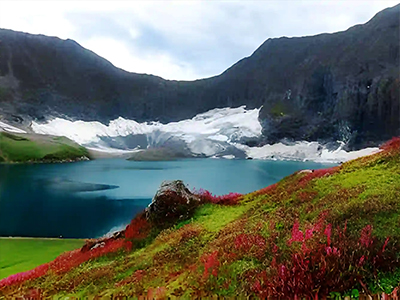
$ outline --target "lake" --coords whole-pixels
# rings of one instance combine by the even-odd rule
[[[190,189],[205,189],[217,195],[226,194],[230,192],[247,193],[267,186],[300,169],[314,169],[330,167],[334,165],[308,162],[249,160],[198,159],[161,162],[138,162],[119,159],[101,159],[91,161],[62,164],[0,165],[0,236],[94,238],[122,228],[139,212],[148,205],[162,181],[180,179],[184,181]]]

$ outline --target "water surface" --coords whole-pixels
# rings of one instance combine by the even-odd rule
[[[129,223],[130,219],[150,203],[153,196],[162,181],[180,179],[184,181],[190,188],[205,189],[219,195],[231,192],[247,193],[267,186],[300,169],[313,169],[329,167],[333,165],[308,162],[200,159],[160,162],[138,162],[119,159],[104,159],[91,161],[63,164],[0,165],[0,236],[64,237],[75,238],[98,237]]]

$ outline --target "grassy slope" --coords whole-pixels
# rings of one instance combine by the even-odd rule
[[[65,251],[69,251],[80,247],[84,244],[84,240],[64,239],[45,239],[35,238],[31,239],[25,238],[0,238],[0,279],[4,278],[10,275],[29,270],[39,265],[52,260]]]
[[[400,240],[400,141],[396,149],[348,162],[335,169],[310,173],[296,173],[267,188],[244,196],[240,203],[234,206],[225,206],[206,204],[198,208],[190,220],[183,221],[140,243],[131,251],[122,250],[83,263],[66,273],[50,272],[41,278],[1,289],[0,294],[13,295],[23,294],[33,288],[38,289],[46,295],[72,295],[77,296],[94,295],[134,295],[148,294],[162,296],[228,295],[262,295],[258,286],[264,275],[273,277],[274,256],[283,264],[290,265],[290,258],[293,253],[301,253],[299,242],[287,243],[296,230],[294,224],[299,221],[299,228],[305,232],[307,228],[316,228],[321,221],[323,226],[342,227],[347,222],[347,237],[360,247],[360,231],[368,224],[373,225],[373,234],[380,249],[386,237],[390,236],[389,248],[394,247]],[[397,266],[397,259],[388,273],[378,267],[376,272],[364,266],[357,271],[367,276],[364,281],[370,291],[389,291],[400,282],[400,272],[392,268]],[[360,289],[359,281],[349,282],[348,277],[339,278],[341,279],[328,290],[344,292],[349,289],[339,284],[345,283]],[[323,250],[327,237],[321,233],[324,242],[312,241]],[[336,235],[331,247],[340,247],[340,239]],[[342,254],[334,263],[349,259]],[[330,259],[325,252],[324,260]],[[329,280],[323,276],[322,283]],[[317,228],[313,234],[317,237]]]
[[[79,145],[64,137],[58,137],[30,134],[13,134],[2,132],[0,132],[0,162],[28,162],[53,161],[74,160],[84,156],[88,156],[87,150]]]

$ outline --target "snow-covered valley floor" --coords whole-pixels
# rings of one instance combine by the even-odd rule
[[[202,114],[198,114],[194,118],[166,124],[157,122],[139,123],[133,120],[128,120],[121,117],[112,121],[107,125],[97,122],[70,121],[65,119],[56,118],[46,123],[32,122],[32,130],[36,133],[67,137],[86,147],[107,152],[117,152],[121,153],[150,148],[169,148],[195,156],[219,158],[244,158],[284,160],[294,160],[338,163],[377,152],[379,148],[370,148],[349,152],[343,150],[344,143],[339,143],[336,149],[329,148],[316,142],[300,141],[288,144],[280,143],[258,147],[247,146],[246,142],[258,139],[261,135],[261,126],[258,120],[259,109],[248,110],[243,106],[236,108],[230,108],[214,109]],[[8,128],[6,123],[0,123],[0,127]]]

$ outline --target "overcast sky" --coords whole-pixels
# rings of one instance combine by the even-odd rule
[[[211,1],[62,1],[0,1],[0,27],[24,32],[57,36],[63,39],[72,39],[110,61],[116,66],[131,72],[154,74],[167,79],[189,80],[207,77],[219,74],[242,58],[250,55],[268,38],[287,36],[301,36],[345,30],[351,26],[366,22],[382,9],[396,5],[400,1],[382,0],[373,1],[363,0],[291,1],[287,0],[273,1]]]

